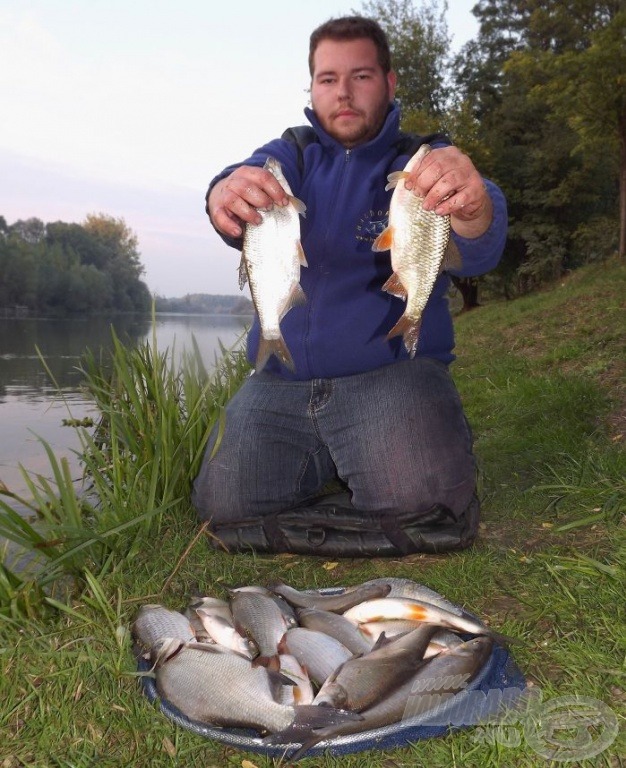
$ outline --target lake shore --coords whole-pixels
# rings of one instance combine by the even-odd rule
[[[25,604],[26,588],[6,574],[0,578],[3,709],[0,726],[4,766],[50,765],[50,754],[72,765],[107,764],[145,768],[241,766],[246,760],[259,768],[275,765],[266,756],[235,750],[175,726],[142,696],[128,629],[140,605],[157,602],[180,611],[192,593],[222,594],[226,584],[264,584],[279,578],[299,588],[345,586],[382,576],[406,577],[424,583],[520,642],[511,649],[517,662],[550,711],[566,715],[575,700],[601,707],[604,718],[586,740],[570,738],[576,764],[618,767],[626,748],[624,729],[602,743],[596,740],[626,714],[622,668],[623,658],[626,487],[625,418],[626,331],[624,327],[626,264],[611,262],[584,268],[539,294],[485,306],[456,318],[458,359],[452,369],[474,431],[481,478],[482,520],[478,540],[471,549],[448,555],[416,555],[395,559],[323,559],[299,556],[231,555],[210,546],[189,501],[189,486],[211,415],[194,424],[182,420],[161,438],[146,402],[158,403],[159,423],[169,425],[175,394],[166,378],[156,390],[144,390],[137,409],[123,410],[124,439],[133,449],[119,465],[113,486],[103,482],[109,513],[128,516],[97,522],[116,532],[82,544],[94,547],[88,558],[72,549],[77,586],[68,599],[42,603],[47,612],[41,616],[35,596]],[[317,757],[310,765],[373,768],[421,765],[473,768],[502,765],[532,768],[546,763],[547,736],[531,719],[460,730],[404,748],[368,751],[339,758]],[[188,391],[194,403],[210,401],[220,408],[245,372],[242,366],[221,379],[206,397],[189,378]],[[140,386],[121,351],[118,376],[125,386]],[[98,378],[104,412],[112,416],[113,395]],[[68,555],[69,545],[49,539],[51,557]],[[135,371],[150,371],[153,362],[140,355],[130,360]],[[108,471],[113,431],[96,467]],[[159,438],[166,463],[142,433]],[[185,461],[173,447],[186,445]]]

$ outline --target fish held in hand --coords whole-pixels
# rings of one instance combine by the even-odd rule
[[[274,205],[270,210],[258,209],[262,222],[257,225],[248,223],[245,228],[239,278],[241,289],[248,280],[253,301],[259,320],[261,330],[258,353],[255,364],[256,372],[261,371],[272,353],[290,370],[295,370],[293,359],[282,335],[280,324],[285,314],[293,307],[304,303],[306,298],[300,284],[300,267],[307,264],[300,240],[300,216],[305,216],[306,206],[299,199],[295,198],[277,160],[269,157],[263,167],[273,174],[286,192],[289,202],[287,206]]]
[[[462,257],[450,236],[450,217],[423,210],[423,199],[412,190],[407,190],[403,182],[415,168],[432,149],[424,143],[410,159],[404,169],[389,175],[387,189],[394,188],[391,200],[388,226],[376,239],[372,246],[373,251],[391,251],[391,262],[393,273],[383,286],[383,290],[406,301],[406,308],[400,319],[387,335],[388,339],[401,335],[411,358],[415,356],[419,338],[422,314],[438,277],[446,269],[460,269]]]

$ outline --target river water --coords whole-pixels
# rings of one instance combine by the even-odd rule
[[[58,458],[67,457],[71,466],[78,466],[74,451],[80,449],[75,429],[63,425],[63,419],[81,419],[93,415],[93,408],[81,391],[81,376],[78,367],[87,348],[95,353],[112,348],[112,326],[123,343],[137,344],[152,338],[151,320],[126,317],[108,319],[99,317],[80,320],[18,319],[0,319],[0,481],[15,493],[23,494],[27,487],[19,465],[29,472],[49,475],[49,462],[39,437],[49,443]],[[246,317],[166,314],[156,316],[155,325],[157,348],[162,352],[168,350],[177,360],[184,349],[191,350],[192,336],[197,340],[206,368],[211,370],[220,354],[220,343],[228,349],[239,343],[250,319]]]

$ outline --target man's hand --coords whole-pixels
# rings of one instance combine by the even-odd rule
[[[245,223],[259,224],[263,220],[257,209],[269,209],[275,204],[285,206],[289,202],[284,190],[273,174],[263,168],[252,166],[241,166],[216,184],[211,191],[206,204],[206,211],[216,229],[225,235],[233,237],[241,237]]]
[[[453,146],[434,149],[428,153],[406,181],[404,186],[424,198],[423,206],[425,210],[431,210],[440,215],[450,214],[452,230],[463,237],[474,238],[484,233],[491,223],[493,214],[491,199],[479,174],[469,157]]]

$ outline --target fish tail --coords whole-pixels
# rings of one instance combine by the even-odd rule
[[[412,319],[405,313],[387,335],[388,340],[397,336],[402,336],[406,348],[411,358],[414,358],[416,351],[421,324],[421,320],[416,321]]]
[[[286,728],[263,739],[263,743],[281,745],[299,744],[301,746],[288,758],[291,763],[299,759],[312,747],[319,742],[333,735],[335,729],[340,731],[342,726],[364,720],[362,716],[357,713],[346,710],[336,709],[332,707],[311,704],[296,706],[294,719],[290,725]]]
[[[295,371],[295,365],[293,359],[285,342],[282,335],[277,339],[266,339],[261,337],[254,369],[258,372],[262,370],[270,357],[273,353],[290,371]]]

